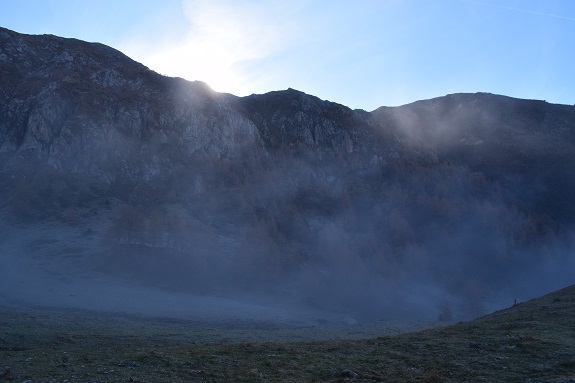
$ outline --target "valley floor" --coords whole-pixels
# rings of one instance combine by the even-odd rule
[[[267,322],[240,321],[211,323],[75,312],[6,308],[0,309],[0,380],[25,382],[262,382],[574,382],[575,375],[575,286],[470,322],[409,333],[397,333],[418,329],[383,322],[370,325],[340,326],[291,327]]]

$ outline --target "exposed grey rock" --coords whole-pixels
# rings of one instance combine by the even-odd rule
[[[136,234],[117,222],[115,241],[150,251],[160,246],[205,260],[220,257],[237,278],[273,281],[281,271],[303,282],[335,291],[328,299],[319,293],[309,301],[354,311],[361,304],[375,319],[392,305],[378,295],[378,291],[403,284],[404,269],[415,270],[454,295],[462,294],[476,300],[478,286],[506,287],[505,272],[519,267],[525,259],[556,248],[555,238],[569,243],[575,214],[575,107],[481,93],[449,95],[398,107],[382,107],[372,112],[356,110],[291,89],[244,97],[214,92],[206,84],[161,76],[108,46],[47,35],[23,35],[0,27],[0,205],[18,219],[75,216],[81,208],[96,214],[105,211],[132,222],[142,231]],[[354,291],[367,291],[361,302],[354,298]],[[209,280],[211,274],[198,272],[198,280]],[[482,246],[465,247],[472,242]]]

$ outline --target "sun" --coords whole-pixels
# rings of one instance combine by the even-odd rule
[[[285,31],[290,29],[279,28],[278,23],[272,23],[256,9],[235,6],[229,1],[188,0],[183,2],[185,16],[189,24],[187,32],[175,40],[151,44],[143,39],[138,42],[125,44],[122,50],[150,68],[164,75],[206,82],[215,91],[230,93],[241,96],[253,93],[257,87],[255,71],[246,69],[259,60],[267,57],[281,46],[282,36],[279,30]]]

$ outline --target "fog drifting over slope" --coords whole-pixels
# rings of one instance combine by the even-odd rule
[[[395,108],[381,108],[371,113],[322,100],[293,89],[243,97],[216,93],[203,83],[163,77],[107,46],[51,36],[29,36],[2,29],[0,36],[4,56],[0,62],[0,200],[3,228],[0,240],[2,300],[7,303],[127,311],[161,315],[232,316],[253,310],[253,316],[286,316],[355,321],[386,319],[466,319],[572,283],[575,204],[575,107],[479,93],[450,95]]]
[[[46,217],[36,223],[22,223],[14,227],[4,226],[0,250],[2,266],[1,298],[4,304],[67,308],[207,320],[231,319],[276,321],[287,323],[345,323],[394,319],[416,321],[468,319],[571,284],[574,263],[572,233],[531,238],[534,223],[523,213],[506,205],[504,199],[486,190],[476,191],[477,174],[456,166],[440,165],[384,176],[386,182],[351,197],[347,190],[361,185],[356,177],[341,174],[337,167],[328,167],[330,174],[315,178],[305,163],[289,160],[263,177],[207,195],[197,194],[188,205],[176,203],[147,208],[119,202],[80,211],[78,218]],[[131,219],[137,220],[130,229],[122,225]],[[126,211],[141,214],[130,218]]]

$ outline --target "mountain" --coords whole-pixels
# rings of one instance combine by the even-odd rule
[[[0,28],[0,189],[4,219],[24,226],[40,222],[86,228],[107,244],[92,260],[98,270],[172,289],[287,291],[307,304],[352,312],[358,317],[410,316],[422,311],[434,313],[482,313],[493,300],[532,295],[572,282],[575,203],[573,168],[575,164],[575,107],[482,93],[455,94],[393,108],[385,107],[366,113],[291,89],[244,97],[214,92],[206,84],[161,76],[108,46],[48,35],[26,35]]]
[[[400,125],[401,137],[418,147],[431,149],[442,159],[467,166],[474,170],[483,172],[487,177],[505,182],[505,190],[531,194],[532,199],[526,200],[524,196],[514,195],[514,200],[527,210],[535,209],[539,214],[546,214],[557,220],[567,223],[573,216],[574,199],[568,191],[574,185],[569,165],[573,163],[575,138],[575,106],[550,104],[544,101],[517,99],[483,93],[475,94],[457,94],[426,101],[421,101],[398,108],[380,108],[374,112],[381,120]]]

